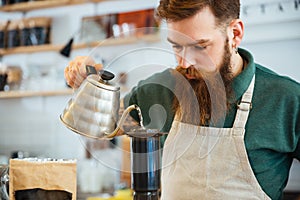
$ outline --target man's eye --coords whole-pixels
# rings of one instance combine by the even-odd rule
[[[181,50],[182,48],[182,46],[178,45],[173,45],[172,48],[176,50]]]
[[[195,45],[194,48],[197,50],[205,50],[206,48],[206,46]]]

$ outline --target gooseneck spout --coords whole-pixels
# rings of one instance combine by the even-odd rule
[[[115,130],[111,133],[105,133],[105,138],[112,138],[116,136],[123,135],[124,133],[124,129],[123,131],[122,127],[127,117],[132,110],[137,110],[139,114],[140,120],[140,124],[142,128],[144,128],[143,123],[143,121],[141,117],[142,116],[140,111],[140,109],[137,105],[133,104],[134,105],[131,105],[124,110],[124,112],[121,117]]]

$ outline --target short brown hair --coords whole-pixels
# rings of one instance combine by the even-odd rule
[[[168,22],[173,22],[178,21],[194,16],[198,12],[204,8],[209,7],[212,11],[216,19],[216,25],[222,25],[231,21],[231,20],[239,18],[240,12],[240,0],[160,0],[160,4],[156,10],[156,17],[161,20],[165,20]]]

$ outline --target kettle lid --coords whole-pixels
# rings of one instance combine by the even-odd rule
[[[88,74],[87,80],[92,84],[98,87],[108,90],[115,91],[119,91],[120,89],[121,88],[110,81],[111,80],[116,76],[114,74],[108,71],[104,70],[99,71],[99,75],[98,76],[97,72],[94,67],[88,66],[87,67],[87,76]]]

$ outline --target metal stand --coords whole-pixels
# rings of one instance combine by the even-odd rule
[[[158,191],[154,191],[152,192],[134,192],[133,195],[133,200],[159,200],[159,195]]]

